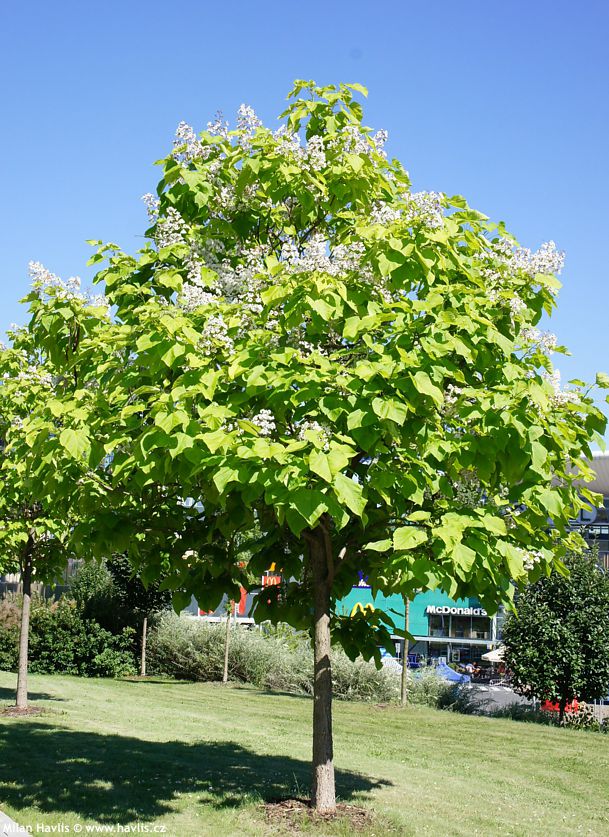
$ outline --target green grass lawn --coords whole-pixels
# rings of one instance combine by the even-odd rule
[[[162,825],[171,837],[203,837],[229,834],[260,835],[283,833],[266,819],[261,801],[284,795],[307,795],[309,776],[311,700],[305,698],[264,693],[246,687],[152,681],[91,680],[59,676],[31,676],[32,704],[45,708],[45,714],[18,719],[0,716],[0,808],[23,825],[57,824]],[[521,835],[545,837],[582,834],[609,835],[609,737],[496,719],[463,716],[424,708],[384,709],[361,703],[335,704],[335,742],[338,793],[344,801],[374,809],[378,816],[368,835]],[[0,700],[6,706],[13,698],[14,676],[0,671]],[[303,827],[318,834],[352,834],[346,823]]]

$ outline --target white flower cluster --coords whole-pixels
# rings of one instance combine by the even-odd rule
[[[454,481],[453,486],[454,501],[462,506],[470,508],[476,508],[483,504],[485,493],[481,484],[478,474],[472,471],[463,471],[458,479]]]
[[[278,144],[277,149],[281,155],[298,164],[302,168],[318,171],[322,170],[327,164],[326,152],[323,137],[319,135],[312,136],[303,148],[299,135],[289,130],[287,125],[283,125],[272,134]]]
[[[444,197],[443,193],[422,191],[414,193],[406,193],[402,196],[405,204],[405,208],[399,208],[383,203],[377,203],[373,208],[371,214],[371,222],[385,226],[402,219],[409,225],[420,224],[430,229],[438,229],[444,225]]]
[[[159,211],[160,201],[157,197],[150,193],[146,193],[141,199],[145,205],[149,220],[151,223],[155,223],[158,219]]]
[[[260,314],[263,308],[260,298],[261,284],[265,267],[264,258],[269,252],[268,248],[257,245],[243,250],[241,254],[243,262],[233,267],[229,260],[223,257],[224,245],[220,241],[209,240],[205,249],[191,241],[191,254],[186,260],[188,271],[187,280],[184,284],[179,303],[189,311],[222,299],[229,303],[240,302],[245,312]],[[217,274],[217,279],[211,287],[204,286],[201,280],[201,269],[204,265]]]
[[[519,336],[522,342],[531,345],[545,354],[550,354],[555,351],[558,342],[556,335],[550,332],[543,332],[532,326],[526,326],[521,329]]]
[[[234,342],[228,333],[228,326],[221,315],[212,315],[206,320],[199,346],[202,350],[208,352],[213,352],[219,347],[229,352],[233,349]]]
[[[250,419],[250,420],[258,429],[260,436],[271,436],[276,427],[276,425],[273,413],[267,409],[262,409],[262,410]]]
[[[156,242],[158,247],[161,248],[175,244],[184,243],[188,228],[180,213],[173,207],[168,207],[165,215],[158,221],[156,229]]]
[[[33,288],[39,292],[52,288],[56,289],[55,296],[59,299],[77,299],[95,307],[110,308],[104,295],[100,294],[94,295],[81,291],[81,281],[79,277],[71,277],[64,281],[45,267],[40,262],[30,261],[28,267]]]
[[[185,283],[180,298],[180,305],[187,311],[191,312],[201,307],[218,301],[218,297],[204,288],[195,284],[189,283]]]
[[[207,131],[214,136],[218,136],[224,139],[228,139],[228,131],[229,127],[228,122],[224,120],[222,112],[218,111],[215,116],[214,120],[207,123]]]
[[[454,407],[458,400],[462,392],[462,388],[456,386],[450,383],[446,388],[444,395],[444,406],[446,410],[450,410]]]
[[[538,250],[534,252],[527,248],[517,248],[508,238],[502,238],[492,243],[489,253],[495,262],[506,265],[511,271],[522,271],[532,279],[538,274],[560,274],[564,265],[565,255],[564,251],[558,251],[554,240],[542,244]]]
[[[75,295],[79,295],[81,282],[80,277],[72,277],[65,281],[50,271],[39,262],[30,261],[28,267],[33,286],[43,288],[54,286],[63,290],[68,294]]]
[[[365,250],[363,243],[357,241],[344,245],[338,245],[330,252],[328,241],[322,233],[315,233],[304,246],[302,255],[294,242],[290,241],[283,244],[281,252],[281,259],[293,273],[310,272],[320,272],[335,276],[343,275],[347,272],[360,269]]]
[[[318,434],[322,442],[323,451],[327,451],[329,448],[330,439],[331,435],[327,428],[326,428],[316,421],[305,420],[299,425],[298,432],[298,438],[302,441],[306,441],[306,433],[309,431]]]
[[[378,202],[372,208],[370,215],[372,223],[387,226],[399,220],[402,215],[402,211],[386,203]]]
[[[288,129],[287,125],[283,124],[272,134],[275,140],[279,145],[282,152],[287,156],[293,155],[298,156],[302,153],[301,141],[299,135]]]
[[[251,146],[251,140],[256,130],[263,125],[252,107],[246,104],[242,104],[238,107],[236,128],[241,133],[237,142],[247,151]]]
[[[18,384],[13,393],[15,397],[19,398],[26,395],[26,391],[18,385],[25,384],[28,388],[33,385],[37,385],[49,390],[53,388],[55,381],[54,376],[47,372],[42,365],[36,364],[29,364],[14,375],[6,371],[2,376],[2,381],[6,383],[13,381]],[[21,427],[21,419],[13,421],[13,426],[17,427]]]
[[[553,406],[558,407],[563,407],[570,403],[577,403],[579,400],[578,392],[574,390],[563,390],[561,387],[561,376],[560,371],[556,369],[552,372],[543,374],[544,380],[549,383],[553,390],[553,394],[551,400]]]
[[[420,223],[424,226],[430,229],[434,229],[441,228],[444,224],[444,194],[437,192],[432,192],[423,191],[408,194],[408,203],[405,212],[406,220],[410,223]]]
[[[508,307],[511,313],[513,318],[515,318],[526,310],[526,304],[518,294],[514,293],[508,300]]]
[[[310,138],[304,151],[307,161],[312,169],[318,171],[323,169],[327,165],[323,139],[320,135],[315,135]]]
[[[538,551],[530,550],[519,548],[519,551],[523,559],[523,567],[526,572],[531,572],[543,559],[542,554]]]
[[[181,121],[178,126],[175,133],[173,157],[178,162],[182,164],[187,164],[196,159],[205,159],[209,154],[212,149],[200,142],[193,128],[186,121]]]
[[[376,164],[375,155],[386,159],[384,146],[388,138],[388,133],[384,130],[379,130],[372,136],[366,131],[361,129],[356,125],[348,125],[341,130],[334,134],[327,144],[328,149],[341,155],[348,154],[367,155]]]
[[[237,118],[237,129],[250,133],[253,133],[258,128],[262,126],[262,123],[252,107],[243,103],[238,107]]]
[[[513,256],[512,265],[515,269],[522,270],[532,277],[538,274],[560,274],[564,265],[565,255],[564,251],[558,251],[554,241],[550,241],[541,245],[538,251],[533,252],[527,248],[520,248],[515,251]]]
[[[376,152],[386,157],[384,147],[388,139],[388,133],[385,129],[381,129],[376,132],[376,134],[372,137],[372,141],[375,148]]]

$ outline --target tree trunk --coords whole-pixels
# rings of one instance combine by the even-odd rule
[[[228,680],[229,658],[230,631],[231,625],[231,616],[232,602],[229,601],[227,609],[226,632],[225,636],[224,657],[224,664],[222,682],[227,684]]]
[[[567,701],[566,698],[561,698],[559,702],[559,724],[562,725],[564,721],[565,710]]]
[[[140,677],[146,677],[146,661],[147,639],[148,618],[146,614],[143,619],[141,650],[140,673]]]
[[[408,684],[407,686],[408,654],[409,643],[407,637],[405,637],[404,642],[402,660],[401,687],[401,705],[404,706],[408,703]],[[405,609],[405,615],[404,628],[407,633],[409,629],[409,600],[405,595],[403,598]]]
[[[313,715],[313,761],[312,804],[319,813],[330,813],[336,810],[335,780],[333,758],[331,640],[330,625],[331,591],[332,582],[330,569],[332,556],[327,553],[330,549],[326,533],[319,527],[311,533],[310,548],[310,561],[312,574],[314,607],[314,692]]]
[[[31,605],[32,562],[31,553],[32,543],[30,538],[26,547],[26,554],[24,560],[22,574],[23,599],[22,604],[19,647],[18,669],[16,699],[16,708],[24,710],[28,708],[28,658],[29,632]]]

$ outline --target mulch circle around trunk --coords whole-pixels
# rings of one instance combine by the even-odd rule
[[[10,706],[1,710],[0,712],[3,716],[14,717],[25,717],[43,714],[45,710],[38,707],[28,707],[24,709],[21,709],[15,706]]]
[[[312,823],[319,823],[337,820],[346,820],[354,831],[362,831],[373,823],[373,814],[369,810],[355,806],[342,803],[337,804],[335,813],[325,814],[318,813],[312,808],[309,799],[289,798],[268,801],[264,806],[267,820],[275,825],[280,825],[297,834],[300,830],[299,826],[305,821]]]

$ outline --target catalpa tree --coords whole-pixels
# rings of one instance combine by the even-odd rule
[[[260,574],[274,562],[285,583],[257,598],[256,618],[282,620],[312,632],[315,662],[312,801],[321,812],[335,808],[331,707],[331,641],[341,643],[350,655],[376,656],[394,629],[391,616],[379,609],[346,617],[336,605],[363,573],[374,590],[412,596],[416,590],[440,588],[454,597],[476,595],[490,612],[511,599],[515,586],[562,568],[557,538],[566,545],[568,520],[590,495],[575,483],[588,477],[589,442],[606,424],[580,381],[563,390],[548,354],[561,350],[553,337],[538,330],[539,319],[554,308],[563,258],[552,242],[532,253],[460,198],[411,190],[408,172],[384,153],[386,134],[363,127],[358,85],[322,86],[298,81],[278,129],[265,128],[250,107],[241,106],[234,130],[219,118],[199,135],[181,123],[155,196],[145,196],[151,220],[146,245],[135,257],[103,244],[92,262],[108,262],[99,272],[114,318],[83,326],[76,356],[70,361],[79,375],[78,414],[64,402],[64,423],[73,433],[68,448],[58,436],[38,434],[27,453],[41,481],[67,457],[82,475],[73,481],[90,516],[81,534],[98,541],[102,550],[127,548],[134,564],[150,574],[168,573],[174,586],[215,607],[224,593],[234,598],[244,574],[232,545],[237,536],[250,552],[249,570]],[[43,293],[32,294],[32,327],[43,345],[56,344],[47,324],[59,319],[58,303]],[[44,404],[33,421],[45,423]]]
[[[22,587],[20,632],[16,703],[17,709],[26,711],[28,707],[28,661],[31,600],[34,583],[54,583],[60,578],[73,551],[70,544],[74,523],[74,507],[54,503],[53,496],[30,479],[30,461],[22,454],[37,437],[36,423],[33,417],[40,405],[52,405],[56,396],[70,398],[75,386],[73,376],[57,375],[50,359],[36,348],[29,329],[12,326],[8,333],[10,346],[0,346],[0,431],[1,447],[0,474],[0,572],[19,572]],[[66,442],[73,432],[56,424],[56,432]],[[30,268],[37,287],[39,265],[34,262]],[[47,419],[43,424],[43,437],[47,436],[50,423]]]

